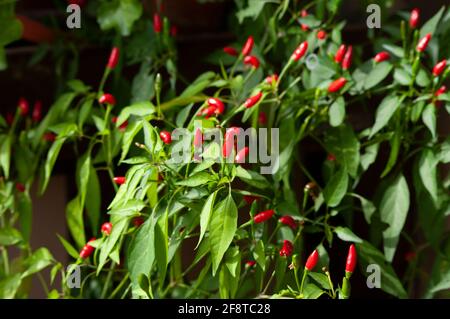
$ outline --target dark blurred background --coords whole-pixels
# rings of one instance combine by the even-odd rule
[[[41,42],[45,42],[62,32],[67,41],[71,41],[71,30],[56,31],[52,26],[60,25],[66,20],[66,13],[62,9],[67,2],[60,0],[59,7],[51,0],[21,0],[17,2],[16,11],[26,23],[31,23],[33,32],[27,34],[26,38],[9,45],[6,51],[9,66],[7,70],[0,72],[0,86],[2,94],[0,112],[4,115],[9,111],[14,111],[19,97],[23,96],[32,102],[38,100],[43,101],[45,110],[53,102],[59,85],[54,74],[56,65],[51,57],[47,57],[38,63],[30,66],[30,60],[40,54],[37,50],[42,50]],[[234,0],[213,1],[181,0],[164,0],[164,13],[178,28],[177,43],[179,72],[188,80],[192,80],[197,75],[213,67],[204,62],[204,58],[214,51],[236,40],[230,29],[230,16],[234,11]],[[67,264],[69,259],[55,235],[57,233],[68,236],[65,226],[65,203],[74,196],[76,191],[74,183],[69,182],[73,177],[75,164],[71,152],[62,152],[62,157],[55,169],[57,176],[53,178],[44,197],[34,197],[32,245],[34,249],[46,245],[58,260]],[[93,86],[98,84],[103,71],[105,61],[109,53],[109,47],[93,43],[84,44],[79,57],[79,70],[76,77]],[[366,14],[365,9],[368,1],[356,0],[345,0],[340,19],[348,20],[344,36],[344,42],[357,44],[367,41]],[[428,20],[441,6],[450,4],[450,0],[396,0],[390,10],[394,12],[417,7],[421,9],[422,21]],[[352,298],[367,298],[388,297],[381,291],[368,290],[363,274],[357,273],[352,281],[354,284]],[[320,173],[320,164],[324,159],[323,151],[316,145],[306,141],[302,154],[308,166]],[[373,122],[371,116],[361,112],[349,113],[349,119],[357,128],[366,126]],[[335,253],[329,257],[344,264],[346,248],[336,243]],[[38,298],[46,298],[38,284],[33,284],[34,288],[31,297]],[[374,167],[365,180],[378,179],[381,167]],[[150,17],[155,8],[154,1],[144,1],[146,11]],[[365,184],[358,190],[363,194],[372,194],[371,185]],[[399,269],[404,268],[405,261],[398,257]],[[307,181],[300,176],[297,183],[303,186]],[[399,246],[399,254],[406,252],[408,248]],[[450,128],[446,125],[439,126],[448,132]],[[127,70],[132,76],[136,70]],[[44,24],[33,25],[36,20]],[[387,158],[388,154],[380,154]]]

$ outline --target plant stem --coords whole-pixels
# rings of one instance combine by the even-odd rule
[[[124,285],[128,279],[129,277],[129,273],[127,273],[116,288],[111,294],[108,298],[109,299],[113,299],[115,295],[119,292]]]
[[[115,264],[113,264],[108,272],[108,274],[104,285],[103,288],[101,295],[101,299],[105,299],[112,277],[114,273]]]

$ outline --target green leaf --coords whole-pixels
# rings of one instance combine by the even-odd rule
[[[261,267],[262,271],[265,271],[266,265],[266,260],[264,242],[261,240],[260,240],[256,242],[255,247],[253,252],[253,256],[260,267]]]
[[[59,122],[63,116],[66,116],[67,111],[74,98],[78,95],[72,92],[71,93],[67,93],[60,96],[54,103],[50,108],[49,111],[45,117],[40,123],[33,137],[33,147],[36,148],[41,141],[44,134],[48,129],[52,125]]]
[[[344,241],[357,243],[361,243],[364,241],[363,240],[352,232],[349,228],[345,227],[341,227],[339,226],[334,229],[335,232],[338,237],[339,238]]]
[[[5,17],[0,18],[0,48],[8,44],[20,39],[22,35],[23,29],[22,24],[19,19],[17,19],[13,16],[7,18]],[[6,4],[3,2],[2,6]]]
[[[391,53],[395,56],[399,58],[403,58],[404,56],[404,51],[402,47],[394,45],[388,44],[383,44],[382,47]]]
[[[429,33],[431,34],[435,34],[436,29],[443,14],[445,9],[445,6],[443,6],[434,16],[423,25],[420,31],[420,38],[424,37],[425,35]]]
[[[24,278],[40,271],[52,264],[54,260],[51,254],[48,250],[47,248],[40,248],[34,252],[31,256],[27,257],[27,258],[24,263],[26,267],[26,271],[22,273],[21,277]]]
[[[197,249],[200,244],[202,239],[208,228],[209,223],[211,215],[213,211],[214,204],[217,193],[217,191],[216,191],[209,196],[204,205],[201,212],[200,217],[200,234],[199,239],[197,245],[195,249]]]
[[[383,99],[383,100],[377,109],[376,114],[376,118],[375,123],[371,130],[369,138],[371,138],[379,131],[388,123],[390,119],[401,104],[401,99],[394,95],[390,95]]]
[[[367,269],[367,266],[372,264],[380,266],[381,285],[381,289],[386,292],[390,294],[399,298],[407,298],[408,296],[402,284],[391,265],[388,263],[382,253],[374,247],[367,241],[363,241],[363,243],[356,244],[356,248],[358,253],[358,257],[362,266],[362,269]],[[368,272],[362,272],[366,275],[369,276],[374,273]]]
[[[87,119],[91,114],[94,100],[89,98],[82,103],[78,116],[78,126],[80,131],[82,131],[82,129]]]
[[[118,32],[123,36],[127,36],[130,35],[133,25],[140,17],[142,13],[142,4],[137,0],[115,0],[111,2],[104,2],[99,5],[97,11],[97,20],[100,25],[100,27],[103,31],[114,29]]]
[[[211,82],[211,81],[216,75],[214,72],[210,71],[204,73],[197,77],[197,79],[192,83],[183,91],[179,97],[179,98],[183,99],[186,98],[191,97],[200,93],[206,88],[208,87]]]
[[[151,102],[147,101],[142,101],[133,104],[122,109],[119,115],[115,126],[119,126],[125,122],[132,115],[139,117],[146,117],[155,113],[155,107]]]
[[[346,169],[342,168],[333,175],[323,191],[323,193],[326,203],[331,207],[336,207],[340,203],[347,192],[348,184],[348,175]]]
[[[137,286],[139,275],[143,274],[149,276],[155,260],[154,239],[154,229],[155,225],[152,221],[152,219],[148,219],[145,223],[139,227],[136,236],[132,240],[129,247],[127,259],[127,267],[130,273],[130,278],[133,284],[133,291],[139,287]]]
[[[26,192],[18,196],[17,209],[19,212],[20,230],[25,241],[29,241],[31,237],[33,215],[32,210],[32,201],[30,197],[29,193]]]
[[[361,165],[364,171],[366,171],[369,167],[371,165],[375,162],[376,158],[377,157],[380,144],[376,143],[368,146],[365,149],[365,153],[361,155]]]
[[[308,272],[308,275],[316,281],[322,288],[327,290],[331,290],[331,287],[329,283],[328,277],[324,274],[319,273],[315,272]]]
[[[240,24],[244,21],[245,18],[253,18],[253,20],[257,20],[256,19],[260,14],[266,4],[271,3],[277,3],[277,1],[273,0],[250,0],[248,1],[248,5],[247,7],[240,10],[236,13],[236,15]]]
[[[54,165],[62,147],[68,137],[78,130],[76,124],[68,124],[64,128],[59,134],[57,138],[53,143],[48,152],[44,168],[44,177],[41,188],[40,192],[41,194],[46,190]]]
[[[97,269],[97,275],[98,275],[115,247],[116,244],[128,225],[129,218],[121,218],[120,220],[116,221],[113,225],[111,233],[106,239],[101,248]]]
[[[303,293],[304,299],[318,299],[323,293],[324,295],[324,291],[315,285],[310,283],[308,284],[306,284],[303,290]]]
[[[0,166],[2,167],[4,176],[9,179],[10,164],[11,158],[11,136],[9,135],[4,137],[1,141],[0,152]]]
[[[22,278],[20,273],[17,273],[4,278],[3,277],[0,281],[0,298],[3,299],[13,299],[22,282]]]
[[[14,228],[8,227],[3,227],[5,228],[0,228],[0,246],[7,246],[14,245],[21,242],[22,241],[22,237],[19,231]]]
[[[345,102],[343,98],[344,97],[340,97],[330,106],[329,113],[329,122],[331,126],[336,127],[340,125],[341,125],[344,120],[345,116]]]
[[[364,90],[368,90],[374,87],[381,82],[388,76],[391,71],[393,67],[389,62],[383,62],[376,64],[365,79],[364,84]]]
[[[416,123],[421,116],[425,105],[425,101],[419,101],[415,103],[414,103],[411,110],[411,121],[414,123]]]
[[[412,78],[410,73],[409,73],[405,70],[401,68],[396,68],[394,72],[394,80],[401,85],[405,86],[409,86],[411,84]]]
[[[79,252],[66,240],[61,236],[58,233],[57,236],[60,241],[64,247],[66,251],[69,255],[75,259],[78,259],[79,255]]]
[[[429,103],[425,108],[422,114],[422,120],[429,130],[434,141],[436,138],[436,109],[434,105],[435,104]]]
[[[190,104],[179,111],[176,117],[176,126],[179,128],[183,127],[194,105],[192,102],[191,104]]]
[[[422,182],[426,189],[429,193],[434,202],[437,203],[438,199],[438,195],[437,172],[437,164],[438,162],[432,150],[428,149],[424,149],[421,154],[419,162],[419,174],[421,178]]]
[[[140,69],[138,73],[134,78],[132,84],[131,94],[132,98],[131,101],[132,103],[149,101],[153,99],[155,93],[154,90],[154,80],[155,78],[154,74],[150,73],[151,69],[151,61],[144,61],[141,65]]]
[[[77,79],[73,79],[73,80],[68,81],[67,86],[75,92],[78,93],[88,93],[91,87],[84,84],[81,80]]]
[[[101,204],[101,195],[100,184],[97,173],[93,165],[91,165],[90,168],[89,177],[86,190],[88,195],[85,199],[85,205],[87,213],[88,218],[92,229],[99,229],[99,224]]]
[[[380,205],[380,214],[381,220],[390,226],[383,232],[385,258],[390,262],[392,261],[395,253],[399,238],[400,233],[405,223],[410,203],[410,196],[408,186],[404,176],[400,174],[389,185],[385,190]]]
[[[431,294],[433,294],[439,291],[446,290],[450,289],[450,270],[447,270],[446,272],[442,274],[440,280],[429,289]]]
[[[213,180],[213,176],[210,174],[206,172],[200,172],[198,173],[193,175],[184,180],[177,182],[176,185],[191,187],[197,187],[201,185],[207,184],[209,182]]]
[[[230,245],[237,229],[237,217],[238,213],[236,205],[230,193],[224,200],[220,202],[213,212],[210,223],[210,231],[209,238],[212,260],[212,268],[213,274],[214,276],[225,253]]]
[[[225,266],[227,267],[230,273],[233,277],[237,277],[238,276],[238,272],[240,269],[241,257],[239,249],[239,247],[235,246],[233,246],[228,249],[225,254],[224,259]]]
[[[348,194],[359,199],[361,203],[362,210],[363,210],[364,217],[367,223],[369,224],[371,223],[371,219],[376,210],[376,208],[372,202],[357,194],[352,193]]]
[[[86,242],[83,219],[83,208],[81,204],[79,196],[77,196],[67,204],[66,209],[66,218],[68,227],[71,234],[78,248],[80,248],[84,246]]]
[[[354,133],[353,129],[348,125],[341,125],[338,127],[329,129],[326,133],[324,141],[328,153],[334,154],[336,158],[338,163],[347,169],[347,171],[352,177],[356,177],[359,165],[360,159],[360,155],[359,151],[360,147],[360,143]]]
[[[265,177],[258,173],[250,170],[246,170],[240,166],[236,166],[236,176],[244,182],[250,185],[259,189],[267,189],[271,187],[270,183],[269,183]]]
[[[450,163],[450,138],[447,138],[441,145],[439,151],[438,158],[440,162],[446,164]]]
[[[123,161],[126,157],[128,153],[130,147],[137,133],[142,129],[143,123],[142,121],[134,121],[136,122],[131,122],[127,127],[125,132],[123,136],[122,147],[122,151],[120,161]]]

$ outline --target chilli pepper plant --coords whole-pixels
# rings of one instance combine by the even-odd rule
[[[394,22],[374,33],[372,50],[342,40],[345,23],[335,21],[342,1],[274,4],[239,4],[235,19],[246,34],[206,58],[217,68],[201,74],[181,91],[177,88],[175,45],[169,21],[161,13],[143,15],[138,1],[115,1],[135,3],[136,18],[129,23],[125,33],[119,28],[110,56],[105,56],[105,72],[97,87],[89,87],[80,80],[72,80],[44,117],[39,101],[32,106],[24,97],[19,100],[16,113],[1,120],[0,239],[0,297],[26,297],[24,281],[36,272],[50,297],[73,298],[269,298],[350,298],[352,281],[360,280],[363,287],[374,266],[379,271],[376,286],[394,297],[433,297],[448,288],[450,248],[445,224],[450,213],[449,179],[450,139],[442,134],[438,122],[448,123],[450,97],[446,88],[449,52],[444,46],[450,25],[450,10],[443,8],[428,21],[422,21],[418,8],[391,18]],[[38,180],[44,192],[60,153],[68,144],[75,149],[77,195],[67,204],[66,215],[70,238],[58,237],[74,261],[68,268],[56,261],[45,247],[32,252],[29,243],[31,212],[30,186]],[[123,65],[140,63],[130,94],[119,93]],[[304,148],[313,143],[320,151],[321,170],[314,170]],[[51,265],[51,281],[60,273],[62,285],[50,291],[39,271]],[[20,267],[13,267],[8,255],[12,245],[21,248]],[[78,266],[81,271],[81,287],[70,289],[66,283]],[[356,124],[353,115],[362,109],[374,118]],[[110,28],[101,5],[98,20],[103,31]],[[101,199],[106,190],[115,190],[112,202],[102,205]],[[154,46],[151,50],[137,50],[147,35]],[[399,245],[405,246],[409,252],[405,268]],[[110,185],[102,186],[98,176],[105,174]]]

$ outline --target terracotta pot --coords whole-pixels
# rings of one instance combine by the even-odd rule
[[[31,19],[25,16],[17,15],[17,17],[21,22],[23,26],[23,30],[22,39],[35,43],[43,43],[47,42],[49,43],[54,41],[55,35],[54,31],[47,27],[41,23]]]

